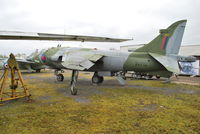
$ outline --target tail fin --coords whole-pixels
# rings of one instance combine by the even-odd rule
[[[144,52],[155,53],[163,55],[174,54],[178,54],[179,52],[180,46],[181,44],[184,31],[187,20],[181,20],[174,23],[166,29],[162,29],[160,30],[160,34],[154,39],[151,42],[140,48],[135,50],[135,52]]]

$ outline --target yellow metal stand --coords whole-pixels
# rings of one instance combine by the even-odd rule
[[[2,102],[6,101],[20,98],[27,97],[27,100],[30,100],[30,96],[29,92],[24,83],[24,81],[22,77],[21,73],[18,67],[18,65],[13,54],[10,54],[10,56],[8,60],[8,66],[6,67],[2,77],[1,76],[0,83],[0,102]],[[4,90],[6,83],[7,80],[8,82],[8,76],[10,70],[11,77],[11,81],[10,90],[12,91],[9,91],[5,92]],[[18,88],[18,82],[20,82],[22,86],[22,88],[23,91],[20,92],[15,90]],[[16,74],[19,77],[17,78],[16,79]]]

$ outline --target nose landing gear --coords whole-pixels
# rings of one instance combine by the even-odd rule
[[[65,72],[62,70],[55,70],[54,74],[55,74],[57,78],[56,77],[57,81],[62,82],[64,80],[64,76],[65,75],[61,74]]]
[[[61,82],[65,79],[64,78],[63,74],[58,74],[57,77],[57,81]]]

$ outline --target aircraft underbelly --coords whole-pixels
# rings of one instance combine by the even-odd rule
[[[123,56],[119,57],[115,57],[109,56],[108,57],[104,57],[100,60],[90,69],[88,70],[93,71],[114,71],[112,72],[119,71],[123,71],[123,66],[125,62],[127,59],[127,57]]]

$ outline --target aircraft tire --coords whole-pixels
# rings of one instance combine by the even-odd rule
[[[64,78],[63,74],[58,74],[57,77],[57,81],[61,82],[65,79]]]
[[[153,75],[149,75],[150,79],[152,79]]]
[[[38,69],[37,68],[36,73],[40,73],[40,71],[42,70]]]
[[[156,79],[160,79],[160,76],[158,75],[156,75]]]
[[[99,83],[103,83],[104,79],[104,77],[103,76],[99,76],[100,78],[100,79]]]
[[[102,76],[94,75],[92,78],[92,83],[94,84],[98,84],[103,82],[104,78]]]

